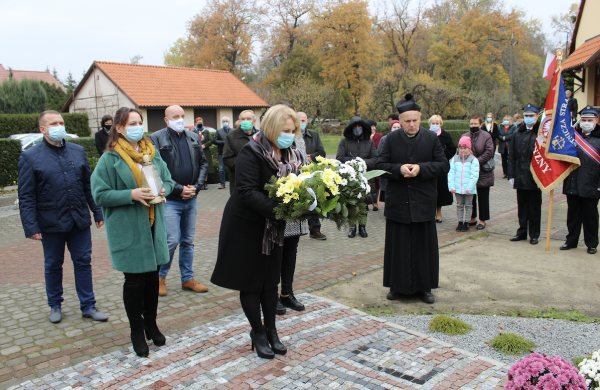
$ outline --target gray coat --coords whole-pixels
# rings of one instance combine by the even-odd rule
[[[223,153],[223,149],[228,132],[226,131],[224,127],[222,127],[217,130],[213,138],[215,146],[216,145],[217,145],[218,151],[218,155],[222,155]],[[234,130],[230,127],[229,128],[229,132],[230,131]]]

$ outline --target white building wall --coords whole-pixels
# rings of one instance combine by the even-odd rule
[[[128,107],[135,108],[135,104],[99,69],[95,67],[91,74],[85,81],[69,108],[69,113],[87,113],[89,118],[89,124],[92,131],[92,135],[99,129],[101,118],[105,115],[114,115],[118,108],[123,107]]]

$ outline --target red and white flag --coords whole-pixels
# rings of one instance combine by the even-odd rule
[[[551,53],[547,53],[546,61],[545,63],[543,77],[548,80],[552,80],[554,74],[557,68],[557,58],[555,54]]]

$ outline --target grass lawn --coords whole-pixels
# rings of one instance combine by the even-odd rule
[[[338,146],[340,141],[343,137],[344,136],[328,135],[322,135],[321,137],[326,153],[335,155],[337,152]]]

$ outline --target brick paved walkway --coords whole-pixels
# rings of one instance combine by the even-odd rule
[[[14,388],[153,389],[165,388],[184,389],[340,389],[440,389],[457,388],[488,389],[501,388],[500,384],[505,377],[507,368],[504,364],[463,351],[443,342],[417,333],[322,298],[306,294],[299,297],[308,305],[305,312],[287,314],[278,321],[279,334],[289,350],[287,354],[272,360],[258,358],[250,348],[249,327],[243,314],[234,315],[172,335],[164,347],[153,347],[148,358],[137,358],[131,348],[95,358],[38,379],[24,382]]]
[[[30,378],[43,376],[65,366],[75,365],[93,357],[120,350],[129,345],[128,323],[122,302],[123,275],[111,268],[104,228],[92,228],[93,246],[92,264],[97,306],[110,317],[107,323],[99,323],[82,319],[73,281],[73,267],[67,251],[64,268],[64,286],[63,321],[59,324],[49,324],[44,281],[43,258],[41,244],[24,238],[19,216],[6,211],[0,219],[0,264],[4,272],[0,281],[0,387],[11,386]],[[159,325],[165,334],[171,334],[233,314],[239,310],[238,293],[223,289],[209,283],[217,252],[218,234],[222,212],[228,198],[228,190],[222,191],[211,185],[209,190],[200,192],[195,249],[195,279],[210,286],[210,291],[204,295],[181,290],[177,263],[177,254],[167,280],[168,296],[159,298]],[[324,221],[322,230],[328,237],[327,241],[317,241],[304,236],[300,241],[295,286],[296,292],[311,292],[353,277],[351,273],[362,274],[382,267],[385,220],[382,211],[369,212],[368,238],[348,239],[346,231],[338,231],[333,224]],[[512,235],[516,230],[516,195],[506,180],[501,179],[501,170],[496,170],[496,184],[491,191],[491,218],[485,231]],[[448,245],[482,232],[474,230],[467,234],[455,232],[456,220],[455,206],[444,207],[444,222],[438,225],[440,246]],[[557,237],[564,227],[564,221],[555,221]],[[3,207],[10,207],[11,199],[3,199]],[[564,196],[556,196],[555,204],[564,202]],[[544,196],[545,205],[549,199]]]

